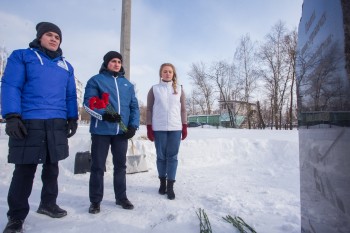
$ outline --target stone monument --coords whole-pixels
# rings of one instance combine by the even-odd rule
[[[298,30],[297,82],[299,138],[300,170],[301,226],[301,233],[321,233],[350,232],[350,36],[350,0],[303,0],[302,15]]]

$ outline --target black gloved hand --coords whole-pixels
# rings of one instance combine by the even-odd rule
[[[73,136],[76,132],[77,130],[78,124],[76,119],[68,119],[67,122],[67,138],[69,138]]]
[[[130,139],[131,138],[135,135],[136,131],[136,128],[132,127],[130,127],[129,125],[128,130],[129,131],[125,132],[124,136],[126,139]]]
[[[114,123],[117,122],[118,124],[121,120],[121,116],[117,113],[113,114],[107,112],[103,114],[102,117],[103,120],[106,121]]]
[[[21,119],[21,116],[18,114],[11,114],[7,116],[6,117],[6,126],[5,130],[6,134],[15,139],[24,139],[27,134],[28,134],[26,129]]]

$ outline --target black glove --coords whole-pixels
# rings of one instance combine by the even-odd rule
[[[77,130],[78,124],[76,119],[68,119],[67,122],[67,138],[69,138],[73,136],[76,132]]]
[[[27,134],[28,134],[26,129],[21,119],[21,116],[18,114],[11,114],[6,117],[6,126],[5,130],[6,134],[15,139],[24,139]]]
[[[107,112],[103,114],[102,117],[103,120],[106,121],[114,123],[117,122],[118,124],[121,120],[121,116],[117,113],[113,114]]]
[[[131,138],[135,135],[136,131],[136,128],[132,127],[130,127],[129,125],[128,130],[129,131],[125,132],[124,136],[126,139],[130,139]]]

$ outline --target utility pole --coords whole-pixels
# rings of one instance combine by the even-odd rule
[[[131,0],[122,0],[122,9],[121,28],[120,49],[120,53],[122,54],[123,58],[123,65],[125,72],[125,76],[129,81],[130,79],[130,48],[131,28]]]

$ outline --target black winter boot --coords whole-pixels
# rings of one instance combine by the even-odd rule
[[[41,203],[38,208],[37,213],[46,215],[53,218],[59,218],[63,217],[67,215],[67,211],[62,209],[56,204],[43,204]]]
[[[125,199],[116,200],[116,205],[118,205],[122,206],[123,209],[127,209],[131,210],[135,207],[134,206],[127,198],[123,198]]]
[[[166,189],[166,177],[159,177],[160,181],[159,194],[163,195],[166,194],[167,190]]]
[[[23,232],[23,222],[24,222],[23,220],[13,219],[9,217],[8,223],[7,224],[3,232],[4,233],[19,233]]]
[[[100,212],[100,203],[91,203],[89,209],[89,211],[88,212],[92,214],[96,214]]]
[[[175,195],[174,191],[173,186],[175,182],[175,180],[167,180],[167,193],[168,199],[172,200],[175,199]]]

